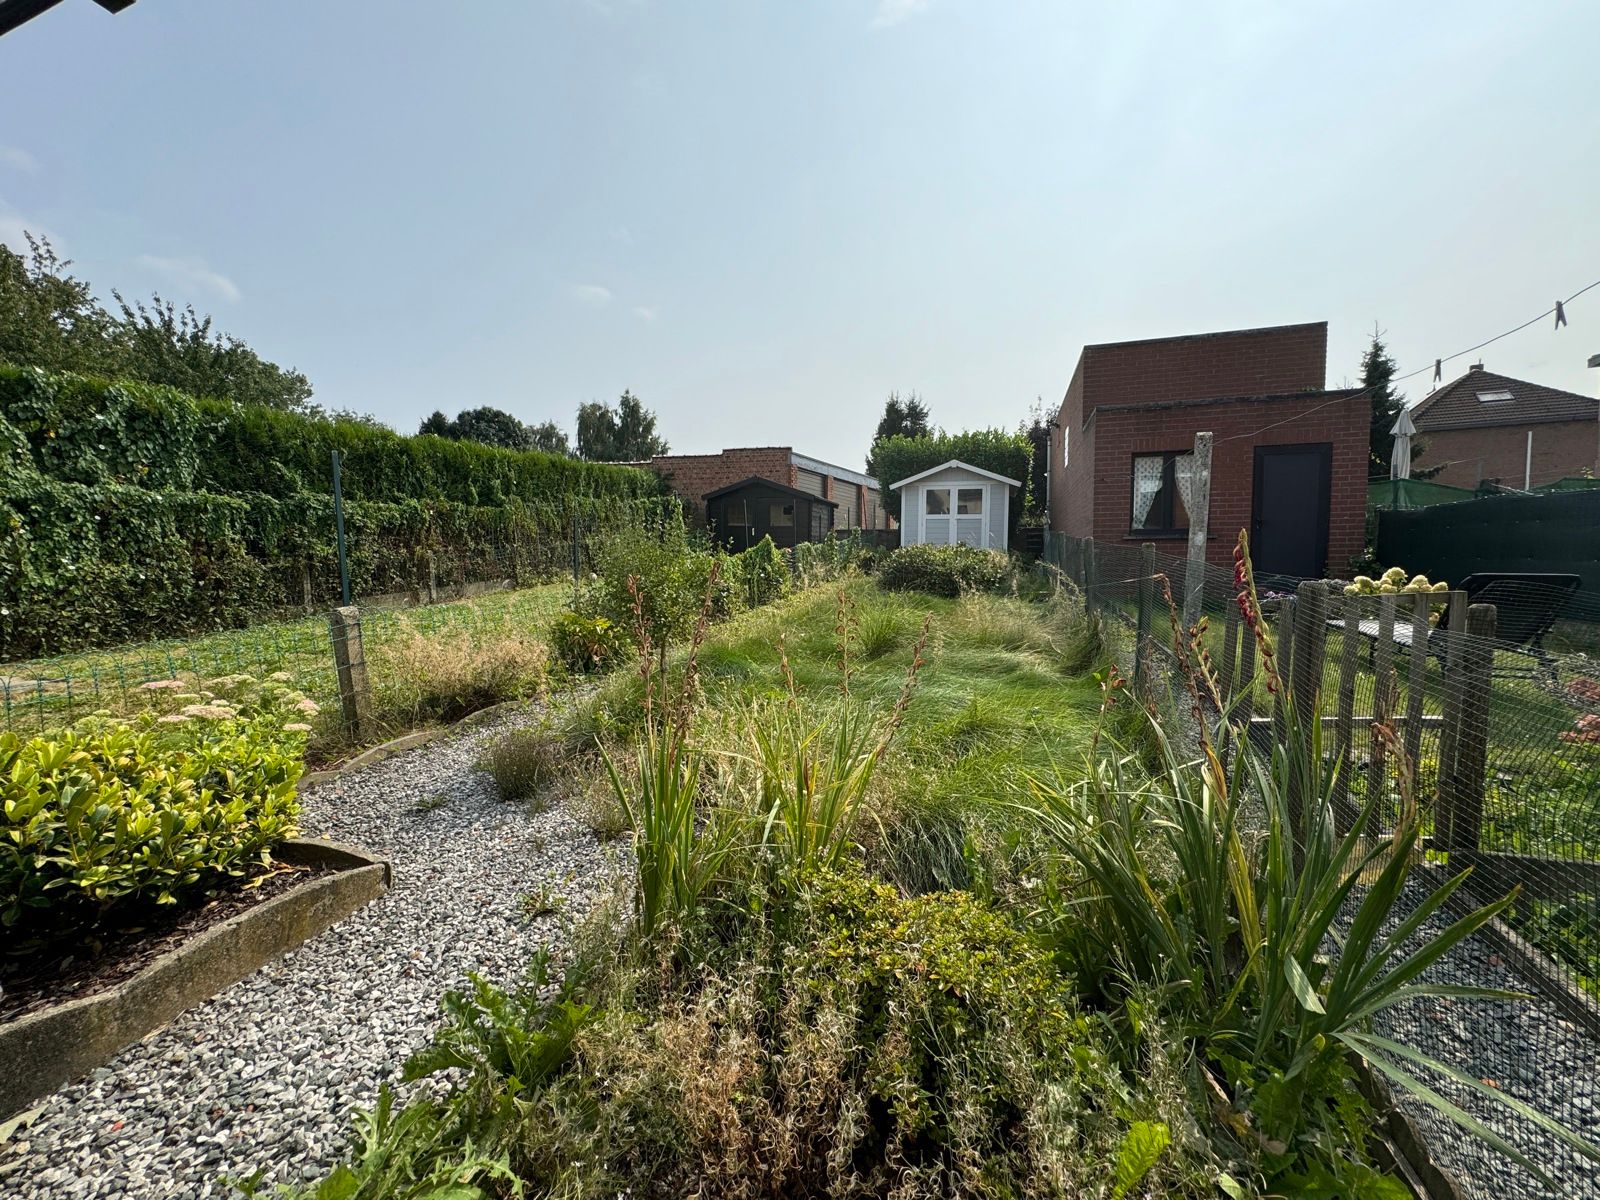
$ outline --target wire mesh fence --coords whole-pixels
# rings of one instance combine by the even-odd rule
[[[159,701],[157,683],[180,679],[199,686],[212,678],[244,674],[263,678],[281,671],[323,709],[339,710],[339,683],[327,611],[184,638],[68,654],[0,666],[0,730],[23,734],[48,734],[97,711],[131,715]],[[571,593],[571,582],[507,588],[497,582],[488,590],[438,591],[438,602],[407,606],[403,597],[386,603],[362,602],[362,635],[377,687],[385,684],[383,672],[395,666],[413,638],[444,638],[467,645],[483,645],[513,629],[538,635]]]
[[[1394,1031],[1595,1140],[1600,1133],[1600,666],[1584,653],[1552,654],[1542,643],[1572,597],[1508,576],[1472,594],[1451,588],[1363,594],[1344,582],[1255,577],[1267,624],[1258,631],[1241,614],[1235,570],[1159,553],[1154,545],[1110,545],[1054,533],[1044,556],[1083,588],[1087,604],[1106,618],[1126,670],[1147,697],[1188,707],[1172,648],[1178,630],[1194,629],[1232,725],[1263,746],[1282,736],[1287,705],[1305,722],[1320,721],[1323,755],[1339,768],[1333,792],[1335,819],[1345,827],[1370,799],[1379,825],[1393,821],[1408,801],[1421,805],[1425,847],[1422,880],[1472,867],[1467,888],[1480,903],[1520,889],[1506,920],[1474,939],[1471,950],[1436,968],[1451,980],[1533,993],[1532,1002],[1474,1005],[1443,999],[1423,1010],[1391,1012]],[[1447,1125],[1424,1119],[1475,1195],[1600,1195],[1594,1166],[1550,1137],[1525,1128],[1471,1094],[1450,1097],[1509,1138],[1560,1183],[1552,1191]]]

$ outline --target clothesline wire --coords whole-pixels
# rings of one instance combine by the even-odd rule
[[[1556,314],[1557,306],[1552,307],[1514,327],[1463,350],[1437,359],[1435,363],[1393,377],[1389,383],[1398,383],[1435,369],[1453,360],[1472,353]],[[1223,442],[1253,437],[1316,412],[1325,407],[1370,395],[1377,388],[1373,386],[1342,394],[1295,415],[1270,423],[1254,430],[1217,439]],[[1581,288],[1558,304],[1562,309],[1587,292],[1600,286],[1600,279]]]

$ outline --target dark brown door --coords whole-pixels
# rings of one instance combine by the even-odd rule
[[[1252,538],[1252,557],[1255,571],[1303,579],[1323,577],[1327,560],[1332,443],[1256,446],[1254,464]]]

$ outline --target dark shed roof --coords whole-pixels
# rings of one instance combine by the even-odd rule
[[[1595,420],[1600,413],[1600,403],[1595,398],[1497,374],[1475,367],[1459,378],[1435,390],[1411,411],[1418,432],[1589,420]]]
[[[707,493],[701,498],[706,502],[754,485],[758,485],[787,495],[837,508],[838,504],[834,501],[758,476],[751,476],[737,482]]]

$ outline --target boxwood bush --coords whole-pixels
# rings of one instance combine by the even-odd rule
[[[293,834],[298,811],[295,793],[305,742],[316,707],[276,678],[259,687],[246,676],[233,676],[192,692],[183,680],[165,680],[149,686],[161,702],[134,722],[93,716],[57,736],[25,738],[0,732],[0,925],[24,943],[85,932],[135,914],[145,906],[184,904],[269,862],[272,848]]]
[[[1010,565],[1008,557],[999,551],[982,550],[962,545],[947,546],[913,545],[895,550],[883,560],[876,573],[879,586],[886,591],[918,591],[945,597],[954,597],[969,591],[992,592],[1004,591],[1010,581]]]

